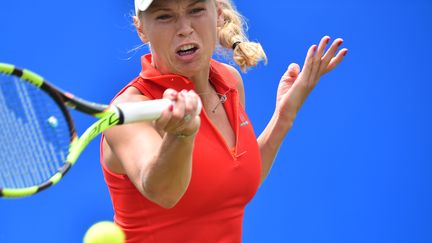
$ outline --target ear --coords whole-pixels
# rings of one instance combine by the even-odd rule
[[[133,21],[137,31],[137,33],[139,37],[143,43],[148,43],[149,41],[145,33],[144,34],[143,24],[137,16],[133,16]]]
[[[217,27],[223,27],[225,23],[225,19],[223,14],[222,5],[219,1],[216,1],[217,13]]]

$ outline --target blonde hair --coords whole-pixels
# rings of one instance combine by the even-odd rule
[[[243,17],[236,9],[231,0],[215,0],[222,14],[224,22],[218,29],[218,34],[219,44],[223,47],[229,49],[233,49],[233,59],[240,67],[243,72],[247,70],[250,67],[256,66],[260,60],[264,60],[267,64],[267,58],[262,46],[258,43],[249,41],[245,31],[246,26]]]

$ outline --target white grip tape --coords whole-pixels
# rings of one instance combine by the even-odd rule
[[[153,100],[136,102],[130,102],[118,104],[116,106],[123,114],[124,124],[142,121],[149,121],[158,119],[161,115],[161,113],[171,105],[175,106],[175,102],[168,99],[157,99]],[[197,106],[197,114],[201,113],[202,105],[200,99]]]

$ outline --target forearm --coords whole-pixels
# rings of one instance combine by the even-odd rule
[[[272,166],[278,151],[287,133],[292,126],[294,120],[294,116],[287,118],[282,119],[277,115],[275,114],[259,137],[257,141],[260,149],[262,166],[261,175],[261,179],[260,184],[264,181],[268,174]]]
[[[194,135],[184,138],[179,138],[174,135],[165,134],[162,144],[157,155],[151,160],[143,171],[141,176],[143,192],[146,197],[164,207],[169,208],[175,205],[180,199],[186,191],[190,181],[192,170],[192,158],[194,143]]]

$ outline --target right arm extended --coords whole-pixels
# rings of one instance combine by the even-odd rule
[[[148,199],[164,208],[171,208],[180,200],[189,185],[192,169],[192,156],[195,137],[200,124],[200,117],[195,113],[199,97],[192,91],[177,92],[170,89],[164,93],[164,98],[169,98],[175,102],[175,106],[165,110],[156,122],[143,122],[113,127],[104,132],[105,138],[103,142],[104,161],[109,169],[117,173],[126,174],[139,191]],[[131,87],[116,99],[114,103],[131,102],[149,100],[146,96],[141,95],[137,89]],[[185,115],[190,115],[190,120],[184,119]]]

